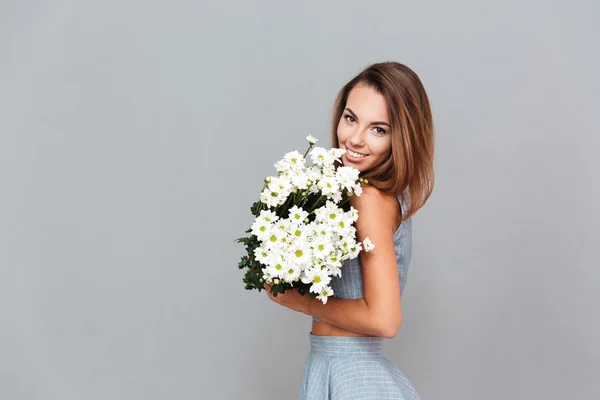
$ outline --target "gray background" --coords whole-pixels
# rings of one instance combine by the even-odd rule
[[[414,253],[403,301],[403,325],[397,337],[385,343],[386,356],[398,364],[425,399],[596,399],[600,397],[599,246],[600,162],[597,157],[600,101],[597,1],[307,2],[284,6],[276,1],[217,3],[190,1],[1,1],[0,6],[0,399],[295,399],[308,349],[310,318],[269,301],[265,293],[245,291],[237,265],[244,246],[233,242],[252,222],[249,209],[273,163],[289,150],[305,148],[305,136],[312,133],[328,146],[331,107],[338,89],[363,68],[376,61],[401,61],[418,72],[430,96],[436,125],[436,185],[431,199],[414,218]]]

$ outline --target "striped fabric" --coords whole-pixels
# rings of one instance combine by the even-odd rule
[[[419,396],[409,380],[395,364],[383,356],[383,337],[352,337],[330,336],[316,336],[309,333],[311,348],[305,366],[304,374],[297,400],[372,400],[395,399],[420,400]]]
[[[382,353],[384,337],[359,337],[317,336],[309,334],[311,348],[305,365],[304,374],[297,400],[324,400],[397,399],[418,400],[419,396],[408,379],[394,363],[384,357]],[[361,268],[359,258],[344,261],[342,276],[332,278],[331,285],[334,292],[334,297],[346,299],[363,298],[363,286]],[[400,294],[404,291],[407,275],[412,253],[412,217],[403,222],[393,236],[400,281]],[[402,211],[409,209],[398,196]],[[313,317],[317,322],[319,318]]]

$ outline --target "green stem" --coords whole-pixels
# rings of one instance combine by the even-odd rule
[[[311,143],[309,143],[309,147],[306,151],[303,157],[306,158],[307,155],[310,150],[313,146],[313,144]]]
[[[304,206],[309,198],[311,194],[309,193],[308,192],[308,188],[307,190],[307,195],[302,199],[300,203],[300,207],[304,208]]]
[[[281,206],[280,207],[278,211],[278,216],[282,218],[284,213],[290,201],[293,197],[293,195],[289,195],[284,204]]]
[[[326,197],[325,195],[321,195],[313,205],[309,211],[308,210],[309,214],[312,214],[315,209],[322,205],[323,198],[324,199],[326,199]]]

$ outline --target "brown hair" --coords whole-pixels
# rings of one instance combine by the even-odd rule
[[[434,178],[433,158],[434,152],[434,128],[430,105],[425,89],[416,73],[406,66],[397,62],[383,62],[370,65],[346,84],[339,92],[334,105],[332,123],[332,147],[339,147],[337,136],[337,127],[344,110],[349,93],[356,85],[361,84],[372,88],[385,98],[390,119],[391,148],[388,157],[380,164],[368,170],[361,172],[360,176],[367,179],[370,184],[385,193],[401,197],[403,204],[409,204],[409,210],[403,210],[404,214],[403,220],[410,218],[424,205],[433,190]]]

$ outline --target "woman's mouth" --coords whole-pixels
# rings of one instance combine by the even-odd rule
[[[349,149],[345,149],[347,150],[347,154],[349,154],[352,158],[356,159],[360,159],[366,157],[367,155],[359,153],[357,153]]]

